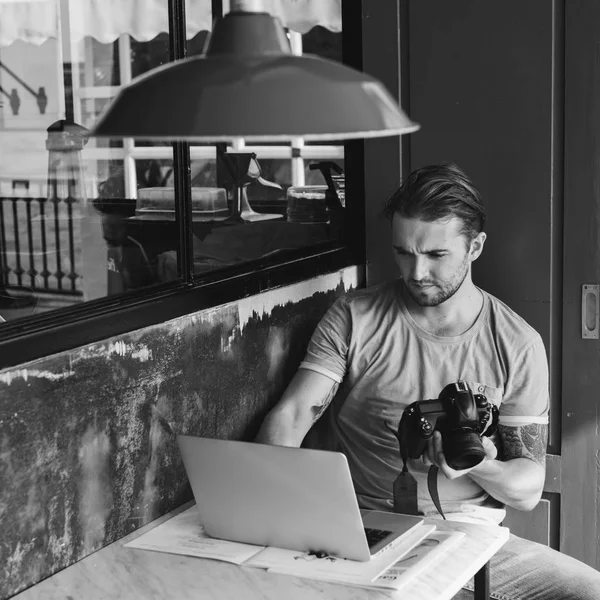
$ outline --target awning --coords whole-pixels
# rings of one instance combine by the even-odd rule
[[[147,41],[168,30],[167,0],[65,0],[0,0],[0,47],[9,45],[18,40],[38,45],[50,38],[58,38],[59,17],[64,28],[68,22],[70,40],[75,43],[88,35],[103,43],[113,42],[122,34],[128,34],[139,41]],[[264,6],[271,14],[280,18],[284,25],[290,29],[303,33],[318,25],[337,32],[341,31],[341,0],[264,0]],[[189,40],[201,31],[212,29],[211,0],[189,0],[186,7],[187,23],[186,35]],[[224,0],[224,13],[229,11],[229,0]],[[60,11],[62,6],[68,6],[68,15]]]
[[[25,2],[0,2],[0,47],[9,45],[19,40],[39,45],[51,37],[57,37],[57,6],[55,0],[32,0]]]

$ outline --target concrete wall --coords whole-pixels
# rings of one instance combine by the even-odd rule
[[[174,320],[12,368],[0,372],[0,599],[5,599],[192,499],[175,441],[175,433],[237,439],[252,439],[266,411],[277,401],[300,362],[313,329],[336,297],[362,284],[362,271],[355,267]]]

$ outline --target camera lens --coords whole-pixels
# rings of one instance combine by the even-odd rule
[[[461,470],[473,467],[480,463],[485,457],[485,452],[478,432],[459,430],[442,434],[443,450],[447,462],[450,467],[456,470]]]

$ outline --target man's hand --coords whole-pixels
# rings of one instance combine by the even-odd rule
[[[425,465],[437,465],[447,479],[454,479],[467,475],[496,500],[518,510],[530,511],[537,505],[542,494],[545,476],[545,453],[548,424],[532,424],[520,426],[508,426],[500,424],[499,430],[503,453],[502,460],[497,460],[497,450],[493,442],[486,436],[480,438],[487,457],[476,466],[469,469],[459,470],[452,469],[447,463],[442,448],[442,438],[439,432],[435,431],[422,458]]]
[[[426,466],[435,464],[445,476],[448,479],[452,480],[463,476],[479,468],[482,463],[470,468],[461,470],[456,470],[450,467],[445,458],[442,448],[442,437],[440,431],[434,431],[433,437],[429,442],[426,451],[423,455],[423,461]],[[496,459],[497,455],[497,448],[489,438],[484,436],[481,440],[486,455],[483,462]]]

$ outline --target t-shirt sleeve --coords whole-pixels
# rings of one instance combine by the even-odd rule
[[[339,383],[343,380],[346,370],[349,341],[351,333],[351,314],[346,298],[342,297],[337,300],[320,321],[310,340],[304,360],[300,365],[300,368],[316,371]]]
[[[531,424],[548,424],[549,396],[549,379],[547,358],[545,348],[541,338],[538,334],[534,339],[518,356],[511,367],[500,410],[499,423],[511,426],[521,426]]]

